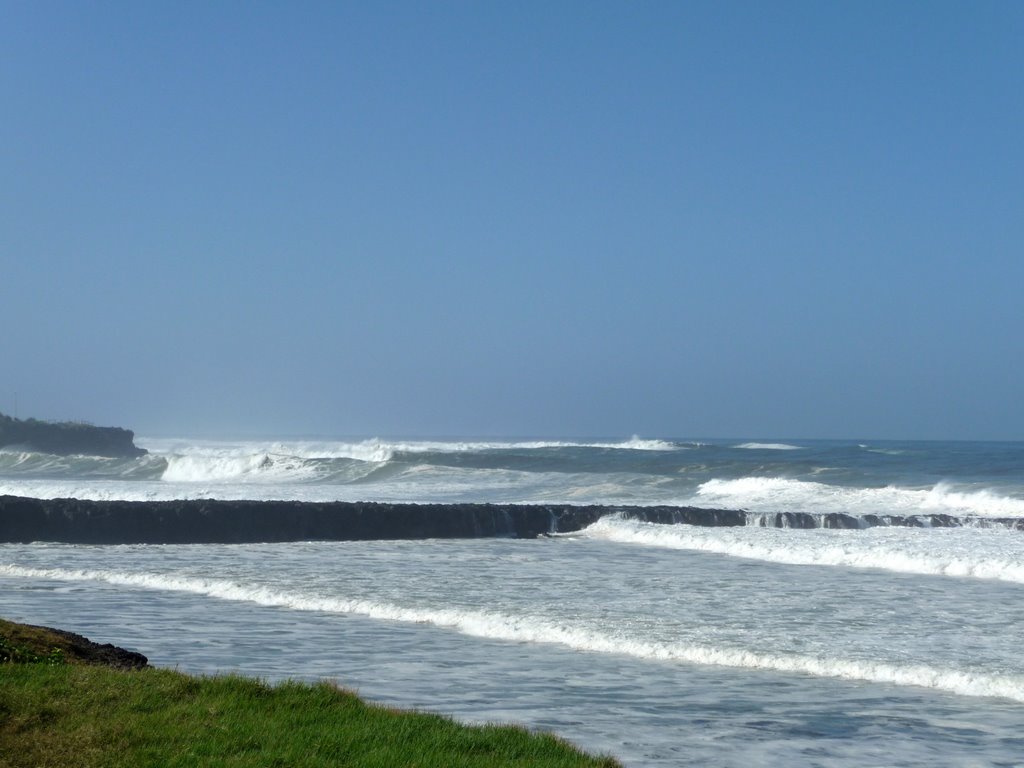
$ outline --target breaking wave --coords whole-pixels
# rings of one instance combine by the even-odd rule
[[[929,489],[909,489],[890,486],[879,488],[853,488],[779,477],[746,477],[731,480],[713,479],[699,485],[694,503],[764,512],[794,511],[814,513],[840,513],[854,515],[905,515],[939,513],[961,516],[1024,517],[1024,499],[1003,496],[984,489],[967,491],[955,489],[950,483],[940,483]]]
[[[262,452],[286,454],[303,458],[347,458],[373,462],[388,462],[397,454],[442,453],[464,453],[486,451],[513,451],[570,448],[586,448],[643,451],[674,451],[694,445],[656,439],[646,439],[635,435],[627,440],[615,441],[558,441],[544,440],[528,441],[451,440],[443,441],[417,440],[385,440],[374,438],[349,442],[341,441],[247,442],[194,441],[161,439],[140,441],[147,449],[162,454],[173,453],[233,453],[248,454]]]
[[[784,443],[772,443],[749,442],[733,446],[738,449],[761,450],[800,450],[802,446],[798,446]]]
[[[92,581],[127,587],[189,593],[219,599],[254,603],[262,606],[340,614],[354,614],[382,620],[433,625],[472,636],[506,641],[552,644],[584,652],[616,654],[642,659],[803,674],[811,676],[926,688],[967,696],[999,697],[1024,703],[1024,676],[1001,675],[912,664],[772,652],[739,648],[722,648],[690,643],[654,642],[535,617],[474,610],[417,608],[376,601],[312,596],[239,583],[233,581],[151,573],[130,573],[114,571],[28,568],[14,565],[0,565],[0,576],[67,581]]]
[[[15,475],[41,477],[72,477],[138,479],[159,477],[166,468],[166,462],[160,456],[148,455],[136,458],[116,458],[87,455],[56,455],[8,446],[0,449],[0,472]]]
[[[833,566],[880,569],[902,573],[997,580],[1024,584],[1024,538],[1017,532],[969,529],[917,530],[885,528],[851,531],[819,529],[811,530],[774,529],[753,527],[707,528],[685,525],[661,525],[608,516],[584,530],[584,536],[618,542],[702,552],[783,564]]]
[[[0,450],[0,493],[50,498],[147,500],[193,498],[309,500],[313,501],[380,500],[385,501],[604,504],[699,506],[744,510],[757,514],[796,512],[812,514],[897,515],[948,514],[962,518],[979,516],[1024,518],[1024,487],[1019,480],[1019,455],[1015,450],[983,445],[960,470],[950,470],[949,460],[918,445],[908,457],[880,456],[856,445],[830,446],[759,442],[706,444],[634,437],[616,441],[572,441],[286,440],[212,441],[177,439],[138,440],[151,453],[132,459],[48,455],[15,448]]]
[[[169,457],[162,479],[171,482],[189,482],[240,481],[291,482],[313,479],[317,476],[317,464],[292,456],[280,456],[264,453],[257,453],[248,455],[215,457],[190,455]]]
[[[291,483],[330,480],[343,482],[368,473],[389,462],[409,462],[445,463],[444,457],[489,453],[499,454],[494,463],[500,467],[501,454],[571,448],[635,451],[674,451],[684,447],[667,441],[644,439],[635,436],[627,441],[582,443],[549,441],[495,442],[384,441],[373,439],[355,442],[237,443],[186,443],[182,441],[158,441],[149,443],[150,449],[165,458],[166,468],[162,476],[164,481],[181,483],[239,481]],[[341,470],[352,469],[352,462],[375,465],[346,478]],[[542,465],[542,457],[534,461]]]

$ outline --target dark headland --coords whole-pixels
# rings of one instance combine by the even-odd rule
[[[145,455],[147,451],[134,445],[134,433],[130,430],[117,427],[100,427],[82,422],[51,422],[31,418],[22,420],[0,413],[0,448],[20,447],[37,452],[59,455],[72,455],[77,454],[121,458],[133,458]]]

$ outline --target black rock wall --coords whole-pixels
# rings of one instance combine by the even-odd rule
[[[650,523],[707,526],[756,526],[794,528],[863,528],[877,525],[945,527],[973,524],[1024,530],[1024,519],[962,519],[946,515],[852,517],[833,514],[782,513],[753,515],[742,511],[683,507],[651,507],[404,503],[186,500],[164,501],[87,501],[75,499],[44,500],[0,495],[0,543],[25,543],[40,541],[92,544],[148,543],[153,544],[284,542],[291,541],[506,537],[527,538],[580,530],[611,514]]]
[[[294,541],[506,537],[531,538],[546,534],[579,531],[605,515],[621,512],[635,518],[655,522],[692,522],[705,525],[743,525],[743,513],[683,508],[620,508],[616,507],[466,504],[407,504],[331,502],[185,500],[173,501],[87,501],[75,499],[46,500],[6,496],[0,497],[0,543],[43,541],[101,544],[147,543],[241,543]]]

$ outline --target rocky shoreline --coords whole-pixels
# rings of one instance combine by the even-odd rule
[[[135,670],[149,667],[147,657],[140,653],[109,644],[96,643],[78,634],[60,629],[18,623],[0,619],[0,644],[13,651],[19,649],[42,659],[58,650],[61,662],[100,665],[123,670]]]

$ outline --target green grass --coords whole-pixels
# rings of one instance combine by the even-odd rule
[[[78,661],[68,640],[43,628],[24,625],[0,619],[0,664],[29,664],[36,663],[59,664]]]
[[[0,663],[0,767],[58,768],[134,766],[421,766],[618,766],[612,758],[587,756],[556,737],[509,726],[466,727],[442,716],[394,710],[365,703],[355,695],[325,683],[310,685],[291,682],[274,686],[240,676],[196,677],[165,669],[126,671],[76,663],[46,663],[46,649],[54,647],[44,634],[32,641],[43,645],[18,645],[42,663]]]

